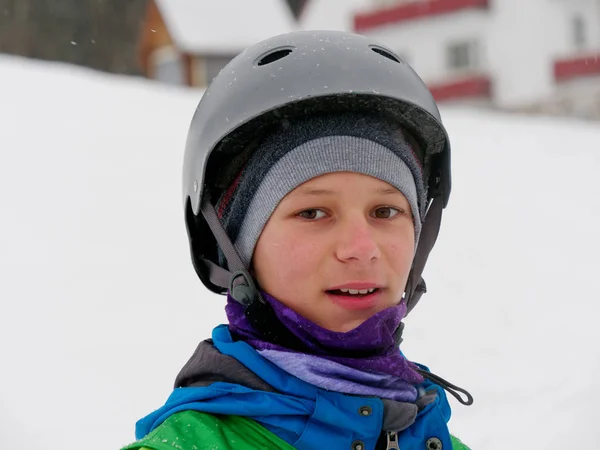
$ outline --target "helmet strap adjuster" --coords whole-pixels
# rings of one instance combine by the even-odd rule
[[[258,300],[261,301],[260,294],[254,282],[253,278],[246,269],[242,269],[235,272],[231,275],[229,284],[228,291],[232,298],[242,305],[247,306]]]

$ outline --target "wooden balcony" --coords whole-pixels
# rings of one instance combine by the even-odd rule
[[[492,94],[492,83],[490,77],[485,75],[472,75],[474,76],[462,77],[459,79],[454,79],[444,83],[429,84],[428,87],[437,102],[454,101],[480,99],[490,99]]]
[[[579,55],[574,57],[568,57],[555,60],[553,69],[555,81],[562,82],[578,78],[600,75],[600,52],[597,53],[583,56]]]

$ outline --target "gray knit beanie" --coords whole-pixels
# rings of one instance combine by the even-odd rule
[[[260,143],[234,181],[217,202],[217,214],[246,267],[250,265],[256,244],[265,225],[281,200],[290,192],[308,180],[327,173],[338,172],[354,172],[375,177],[388,183],[400,190],[410,203],[415,225],[415,251],[421,231],[421,218],[424,212],[426,189],[421,165],[415,151],[415,145],[397,124],[385,121],[378,117],[346,113],[297,119],[292,122],[283,122],[281,126]],[[226,263],[220,252],[220,264]]]

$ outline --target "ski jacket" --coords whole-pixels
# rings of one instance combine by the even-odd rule
[[[419,386],[420,396],[416,404],[345,394],[324,390],[296,378],[260,356],[253,348],[243,341],[234,341],[226,325],[220,325],[213,330],[212,339],[202,342],[177,378],[175,388],[163,406],[140,420],[136,425],[136,441],[122,450],[136,450],[273,449],[296,449],[305,450],[320,449],[369,450],[390,449],[413,450],[469,450],[459,440],[450,435],[447,425],[451,411],[445,392],[441,387],[427,380]]]

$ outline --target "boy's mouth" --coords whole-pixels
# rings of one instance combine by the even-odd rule
[[[374,287],[373,283],[370,287],[359,286],[363,289],[357,289],[358,286],[347,288],[343,287],[327,290],[326,293],[328,295],[332,302],[345,309],[350,311],[354,311],[366,309],[372,309],[382,301],[382,293],[384,289],[380,287]]]

